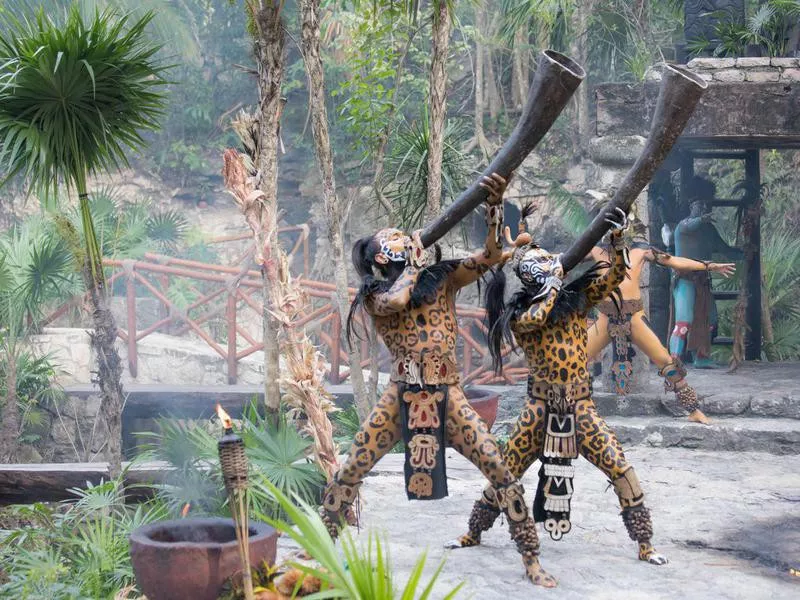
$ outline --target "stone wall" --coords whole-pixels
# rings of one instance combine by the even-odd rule
[[[687,66],[705,80],[724,83],[747,82],[763,83],[774,82],[800,82],[800,58],[784,57],[743,57],[739,58],[696,58],[691,60]]]
[[[227,369],[225,360],[203,341],[188,336],[181,338],[155,333],[144,338],[138,342],[138,374],[134,381],[128,369],[127,346],[119,341],[117,347],[123,362],[123,383],[152,384],[161,383],[179,385],[183,384],[202,385],[227,385]],[[38,354],[49,354],[58,370],[57,381],[61,386],[91,383],[94,366],[87,330],[68,328],[47,328],[42,334],[31,337],[31,345]],[[239,361],[238,370],[238,383],[255,385],[263,383],[263,353],[257,352]]]

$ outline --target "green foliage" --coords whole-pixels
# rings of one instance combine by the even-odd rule
[[[46,418],[42,408],[51,406],[63,399],[63,391],[55,385],[55,369],[52,359],[48,356],[38,356],[27,350],[22,350],[15,358],[16,396],[21,422],[20,441],[24,443],[33,443],[39,440],[38,428],[43,425]],[[7,387],[9,362],[7,353],[3,353],[0,357],[0,398],[5,398],[8,392]]]
[[[73,295],[79,288],[79,282],[75,274],[76,270],[72,255],[63,239],[57,235],[53,224],[38,216],[34,216],[0,235],[0,328],[14,320],[27,319],[26,325],[19,323],[20,327],[34,326],[46,308],[54,302]]]
[[[350,446],[361,425],[361,421],[354,403],[341,410],[331,413],[331,417],[334,427],[334,440],[336,444],[345,449]]]
[[[572,193],[565,188],[557,181],[552,181],[548,193],[548,199],[559,212],[562,224],[572,234],[577,236],[585,230],[591,221],[591,219],[583,203]]]
[[[163,211],[153,214],[148,217],[145,224],[147,237],[151,240],[156,243],[158,252],[167,253],[177,251],[177,243],[182,239],[188,226],[188,223],[184,215],[173,209]]]
[[[39,504],[12,509],[12,516],[17,516],[25,525],[13,531],[0,531],[3,544],[0,548],[0,556],[8,581],[0,587],[0,595],[25,600],[44,598],[75,600],[87,598],[112,599],[119,590],[134,583],[130,561],[128,537],[133,530],[142,525],[168,518],[169,514],[166,506],[157,499],[131,508],[126,504],[121,478],[75,490],[76,500],[55,508]]]
[[[427,192],[429,121],[426,115],[421,121],[403,125],[395,135],[391,153],[386,160],[386,171],[385,194],[396,208],[396,212],[402,227],[410,231],[420,226],[425,209]],[[447,123],[444,134],[444,142],[442,164],[442,205],[445,206],[454,200],[464,188],[469,172],[468,157],[460,150],[467,136],[465,126],[452,118]]]
[[[117,189],[106,187],[95,191],[89,195],[89,210],[94,231],[103,256],[121,259],[126,258],[140,258],[146,252],[176,254],[188,228],[188,221],[180,211],[173,209],[155,209],[150,201],[143,199],[132,202],[125,199]],[[69,223],[65,230],[63,222],[60,234],[66,245],[70,230],[76,233],[80,238],[68,246],[78,248],[86,243],[84,223],[79,209],[72,209],[64,215],[58,216],[65,218]]]
[[[243,414],[241,434],[246,446],[248,459],[252,466],[250,495],[253,514],[262,520],[283,516],[281,510],[268,488],[272,484],[286,495],[315,504],[324,481],[324,477],[315,463],[307,460],[312,448],[311,439],[299,433],[292,423],[288,421],[285,412],[281,412],[277,420],[261,416],[258,412],[258,403],[254,400]]]
[[[155,151],[155,160],[158,173],[162,175],[176,178],[181,186],[185,186],[195,178],[206,174],[210,169],[209,161],[205,155],[204,147],[199,144],[185,142],[183,139],[176,139]]]
[[[318,513],[314,508],[298,498],[291,499],[270,484],[268,488],[287,515],[289,520],[270,520],[271,524],[289,536],[305,550],[321,567],[316,568],[303,564],[294,565],[299,569],[320,579],[323,584],[323,591],[307,597],[311,600],[329,598],[356,600],[425,600],[432,597],[433,588],[443,569],[444,562],[440,563],[426,584],[422,584],[422,574],[427,559],[426,552],[422,552],[405,584],[401,588],[396,582],[391,571],[391,563],[384,543],[374,532],[368,535],[366,547],[362,547],[346,530],[341,537],[341,556],[338,551]],[[455,598],[464,585],[460,584],[443,596],[443,600]]]
[[[797,204],[796,191],[800,181],[797,169],[798,154],[792,151],[770,151],[762,153],[762,204],[761,249],[762,287],[763,300],[769,308],[775,338],[771,343],[764,339],[764,351],[769,360],[797,360],[800,355],[800,236],[800,209]],[[717,184],[717,196],[722,197],[737,197],[743,190],[744,169],[741,161],[720,161],[701,162],[702,173],[707,173]],[[715,222],[723,238],[730,243],[735,242],[739,234],[740,218],[736,211],[724,211],[717,209],[715,213]],[[734,303],[720,303],[720,335],[732,335],[734,326]],[[720,279],[715,282],[715,288],[738,291],[743,285],[741,269],[729,279]],[[716,358],[722,358],[728,352],[715,349]]]
[[[285,412],[281,412],[276,423],[259,415],[256,400],[244,412],[238,431],[245,443],[250,469],[250,498],[252,515],[262,519],[279,516],[280,512],[271,494],[265,491],[267,482],[272,482],[287,494],[295,495],[309,502],[316,502],[324,479],[316,465],[307,458],[311,449],[311,440],[298,432],[287,419]],[[157,433],[145,432],[138,435],[145,441],[140,457],[146,460],[164,460],[174,468],[174,473],[165,484],[157,486],[161,498],[173,510],[179,510],[187,503],[191,504],[193,514],[225,514],[227,499],[222,481],[217,452],[219,426],[208,427],[208,423],[163,418],[158,421],[159,429]]]
[[[790,28],[797,23],[800,12],[800,0],[766,0],[756,8],[754,13],[748,16],[745,23],[733,23],[725,11],[719,11],[715,14],[717,21],[714,27],[714,37],[710,39],[702,38],[688,41],[691,53],[698,54],[712,49],[713,56],[743,56],[750,45],[761,46],[768,56],[786,56]]]
[[[85,21],[74,5],[61,23],[39,11],[35,19],[7,17],[4,31],[0,35],[0,160],[7,168],[8,176],[22,173],[31,184],[47,193],[52,192],[61,177],[83,193],[87,174],[127,165],[126,148],[138,149],[144,144],[139,131],[156,128],[165,101],[160,89],[164,84],[163,67],[152,60],[157,48],[147,41],[143,31],[154,15],[148,14],[137,20],[105,11]]]

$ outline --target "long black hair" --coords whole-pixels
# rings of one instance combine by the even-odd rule
[[[381,250],[379,243],[374,235],[362,238],[356,241],[352,250],[352,261],[355,269],[361,279],[361,284],[351,304],[346,323],[346,332],[348,344],[352,347],[353,338],[363,339],[354,328],[354,318],[356,313],[370,295],[388,291],[405,269],[405,263],[391,262],[382,265],[375,261],[375,257]],[[436,293],[450,273],[454,271],[461,262],[459,259],[441,260],[441,247],[434,245],[435,257],[434,264],[425,268],[419,275],[410,300],[411,306],[415,308],[425,303],[433,302]],[[376,268],[381,276],[375,273]]]
[[[488,342],[494,370],[498,374],[502,372],[502,346],[504,339],[512,348],[516,344],[512,329],[512,322],[516,321],[522,313],[529,309],[534,302],[534,298],[541,292],[543,286],[524,286],[505,303],[506,275],[501,265],[493,269],[493,275],[487,284],[485,293],[486,323],[488,330]],[[568,314],[576,312],[584,313],[588,311],[588,301],[586,295],[586,288],[589,283],[600,275],[600,271],[611,266],[608,262],[600,261],[594,263],[584,272],[562,288],[558,294],[555,305],[548,316],[548,321],[553,322]]]

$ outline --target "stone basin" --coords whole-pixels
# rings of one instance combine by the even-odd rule
[[[499,396],[494,392],[486,388],[476,387],[466,387],[465,392],[468,401],[473,408],[487,424],[488,428],[491,430],[497,415]]]
[[[131,559],[136,580],[140,589],[149,600],[217,600],[227,579],[241,570],[241,566],[233,520],[222,518],[186,518],[149,524],[133,531],[130,537]],[[265,524],[251,521],[249,527],[250,563],[255,566],[265,561],[269,564],[274,564],[276,555],[277,533],[273,528]]]

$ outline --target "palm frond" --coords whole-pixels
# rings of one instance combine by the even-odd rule
[[[548,194],[548,199],[559,212],[563,224],[566,229],[575,235],[582,233],[588,226],[591,220],[586,209],[583,204],[576,195],[572,194],[557,182],[552,182]]]
[[[389,155],[386,160],[385,195],[395,207],[403,228],[411,230],[420,224],[425,210],[428,172],[427,165],[429,132],[428,121],[425,117],[419,122],[404,125],[398,130]],[[464,189],[469,172],[468,156],[461,151],[464,142],[468,136],[466,127],[462,122],[450,119],[445,127],[442,162],[442,205],[446,206]]]
[[[299,570],[319,578],[323,583],[323,591],[306,597],[310,600],[320,600],[324,598],[348,598],[362,600],[408,600],[429,598],[434,584],[441,573],[444,560],[439,565],[422,591],[418,592],[427,557],[424,551],[418,559],[403,589],[398,590],[391,572],[391,565],[385,542],[372,532],[367,535],[366,547],[360,544],[345,530],[341,537],[342,557],[338,552],[318,512],[307,503],[297,498],[291,499],[270,483],[266,487],[287,515],[289,520],[269,519],[269,523],[293,539],[319,564],[319,568],[311,567],[306,564],[294,564]],[[454,598],[464,585],[460,584],[445,595],[445,599]],[[326,584],[330,589],[325,590]]]
[[[40,11],[35,19],[6,17],[0,40],[0,160],[10,177],[21,173],[35,187],[50,195],[60,179],[84,193],[87,174],[113,169],[127,164],[126,149],[140,149],[144,144],[140,131],[157,129],[165,98],[160,89],[166,83],[163,74],[166,67],[156,63],[154,56],[159,48],[149,43],[144,31],[155,15],[150,13],[136,19],[107,10],[85,21],[74,5],[61,23]]]
[[[177,249],[177,244],[182,240],[188,226],[188,222],[185,216],[180,212],[174,209],[171,209],[154,214],[147,219],[145,224],[147,236],[151,241],[153,241],[161,252],[173,252]]]
[[[776,15],[776,8],[770,3],[763,3],[756,11],[756,12],[747,19],[747,26],[751,34],[756,35],[761,35],[769,28],[770,24]]]

